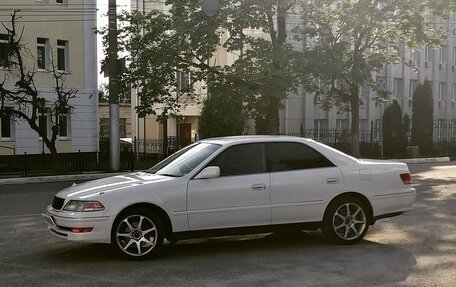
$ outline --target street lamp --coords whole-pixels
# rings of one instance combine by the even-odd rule
[[[380,119],[379,123],[380,137],[380,154],[382,160],[384,157],[384,153],[383,136],[383,108],[384,104],[388,101],[386,99],[382,99],[381,101],[380,99]]]

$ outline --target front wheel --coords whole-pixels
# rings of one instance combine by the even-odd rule
[[[154,213],[141,209],[125,212],[119,216],[114,223],[112,234],[112,243],[122,254],[132,259],[140,259],[151,255],[159,250],[163,243],[164,237],[162,224],[159,218]]]
[[[340,244],[354,244],[363,238],[367,232],[368,228],[367,208],[361,200],[353,197],[344,197],[336,200],[329,205],[324,217],[322,230],[326,238],[331,241]]]

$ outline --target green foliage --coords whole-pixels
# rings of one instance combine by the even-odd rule
[[[218,75],[209,80],[218,82],[213,85],[236,86],[243,90],[244,94],[237,94],[238,101],[245,103],[244,108],[252,118],[256,119],[258,133],[278,133],[278,111],[283,98],[298,85],[298,69],[297,64],[300,53],[287,43],[286,22],[286,13],[296,6],[296,2],[289,0],[264,1],[260,0],[245,1],[237,0],[228,0],[220,1],[220,12],[213,17],[208,17],[202,12],[202,0],[169,1],[172,5],[167,13],[153,11],[144,15],[137,12],[125,15],[122,19],[131,24],[119,29],[122,49],[130,51],[128,71],[124,79],[139,90],[140,104],[137,108],[140,115],[155,114],[164,116],[178,114],[184,103],[178,97],[193,100],[200,91],[195,91],[195,83],[208,80],[208,75]],[[228,67],[214,61],[213,55],[222,45],[224,52],[229,52],[235,55],[233,64]],[[190,85],[187,90],[177,89],[179,85],[177,75],[179,71],[191,71]]]
[[[238,86],[228,83],[221,84],[219,81],[213,81],[209,88],[209,97],[205,100],[198,126],[198,133],[201,139],[206,138],[213,137],[237,135],[243,134],[245,123],[245,118],[243,111],[242,97],[240,94],[241,90]]]
[[[412,131],[411,139],[412,145],[420,146],[420,152],[424,154],[428,154],[432,152],[433,146],[433,102],[431,82],[427,81],[423,85],[419,85],[415,91],[413,98]]]
[[[397,53],[406,46],[411,49],[416,49],[426,46],[438,46],[444,38],[444,32],[434,24],[435,18],[429,15],[446,15],[450,6],[445,1],[423,0],[392,0],[371,1],[367,0],[313,0],[301,2],[302,18],[302,25],[296,29],[297,35],[308,40],[308,47],[303,65],[302,77],[306,82],[305,88],[322,96],[322,107],[327,110],[335,106],[345,111],[350,109],[352,118],[352,154],[359,155],[358,144],[358,133],[359,107],[364,103],[359,91],[361,87],[369,87],[376,92],[375,100],[382,100],[388,96],[387,92],[379,89],[373,76],[375,72],[381,72],[386,64],[402,62]]]
[[[393,103],[386,108],[382,118],[383,136],[383,142],[384,156],[388,158],[398,157],[404,154],[406,145],[406,139],[405,130],[403,126],[401,109],[398,102],[394,99]]]

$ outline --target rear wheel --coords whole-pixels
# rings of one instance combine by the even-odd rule
[[[366,206],[362,201],[355,197],[343,197],[332,202],[328,207],[324,217],[322,229],[325,236],[331,241],[340,244],[354,244],[363,238],[367,232],[368,228],[368,215]]]
[[[163,244],[164,237],[162,224],[160,218],[150,211],[142,209],[137,209],[126,212],[120,215],[116,220],[113,226],[112,233],[112,244],[119,250],[121,254],[133,259],[138,259],[147,257],[157,252]]]

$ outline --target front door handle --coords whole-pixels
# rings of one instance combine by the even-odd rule
[[[255,191],[261,191],[266,189],[266,184],[255,184],[253,185],[252,186],[252,190]]]

